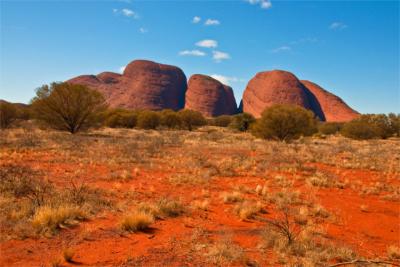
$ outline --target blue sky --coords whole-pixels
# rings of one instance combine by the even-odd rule
[[[377,113],[400,112],[399,63],[399,1],[276,1],[258,0],[216,1],[137,1],[133,0],[109,1],[0,1],[1,21],[0,50],[0,98],[15,102],[27,102],[33,97],[35,88],[53,81],[62,81],[81,74],[96,74],[105,70],[117,72],[130,61],[136,59],[147,59],[181,67],[188,78],[195,73],[212,75],[231,84],[238,103],[248,80],[260,71],[279,69],[291,71],[299,78],[313,81],[344,99],[353,108],[363,113]]]

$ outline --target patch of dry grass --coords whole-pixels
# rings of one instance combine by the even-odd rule
[[[122,230],[130,232],[135,232],[142,231],[148,229],[150,225],[154,222],[154,216],[146,212],[136,211],[132,213],[124,216],[123,216],[120,222],[120,226]]]
[[[79,222],[88,218],[87,212],[80,207],[76,206],[66,205],[56,207],[46,206],[39,207],[35,212],[32,219],[32,224],[38,233],[47,234],[53,234],[59,230],[65,228],[73,226],[78,224]]]

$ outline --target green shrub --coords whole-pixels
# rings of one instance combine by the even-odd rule
[[[265,110],[262,114],[261,118],[257,120],[252,129],[252,133],[256,136],[267,139],[274,139],[284,141],[288,141],[299,138],[301,136],[305,136],[310,135],[316,132],[316,120],[314,114],[310,111],[298,106],[292,105],[273,105]]]
[[[232,121],[229,125],[229,127],[240,131],[245,131],[249,130],[251,125],[255,122],[255,120],[254,116],[248,113],[242,113],[234,116],[233,117]]]
[[[182,126],[182,122],[181,118],[178,114],[178,113],[172,110],[168,109],[161,111],[161,125],[167,128],[174,129],[180,128]]]
[[[110,111],[105,114],[104,124],[109,127],[114,128],[133,128],[136,126],[137,122],[137,114],[136,112],[122,109],[117,109]]]
[[[342,129],[341,132],[342,135],[349,138],[363,140],[368,139],[381,138],[385,139],[394,135],[398,135],[398,125],[399,115],[395,115],[393,114],[388,116],[384,114],[365,114],[345,124]]]
[[[90,89],[86,86],[66,83],[53,83],[49,86],[45,85],[37,89],[36,96],[32,101],[32,110],[33,108],[35,118],[48,124],[49,126],[59,130],[65,130],[74,133],[94,125],[99,122],[100,115],[106,108],[105,100],[101,93]]]
[[[191,131],[195,128],[201,126],[206,125],[207,121],[206,120],[201,113],[196,111],[190,110],[185,109],[178,112],[178,114],[182,121],[182,124],[183,128],[188,130]]]
[[[341,128],[343,127],[343,123],[335,122],[323,122],[318,125],[318,132],[325,135],[332,135],[337,133],[340,132]]]
[[[18,118],[17,110],[15,106],[12,104],[4,101],[0,103],[0,128],[2,129],[9,128],[12,123]]]
[[[159,113],[160,112],[152,111],[143,111],[139,112],[137,120],[137,125],[139,128],[146,129],[155,129],[160,125],[161,117]]]
[[[222,115],[217,117],[216,117],[211,120],[211,124],[215,126],[223,127],[227,127],[232,123],[233,119],[233,117],[228,115]]]

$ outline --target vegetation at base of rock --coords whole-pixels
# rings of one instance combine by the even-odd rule
[[[252,132],[255,136],[267,139],[273,139],[283,141],[288,141],[300,138],[298,137],[311,135],[316,132],[316,120],[312,112],[298,106],[292,105],[274,105],[265,110],[262,114],[261,118],[257,120],[252,128]]]

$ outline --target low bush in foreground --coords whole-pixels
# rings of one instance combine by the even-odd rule
[[[288,141],[299,138],[301,136],[305,136],[310,135],[316,132],[316,120],[313,113],[301,107],[293,105],[273,105],[265,110],[262,114],[261,118],[257,120],[257,121],[252,129],[252,133],[256,136],[266,139],[274,139],[282,141]]]

